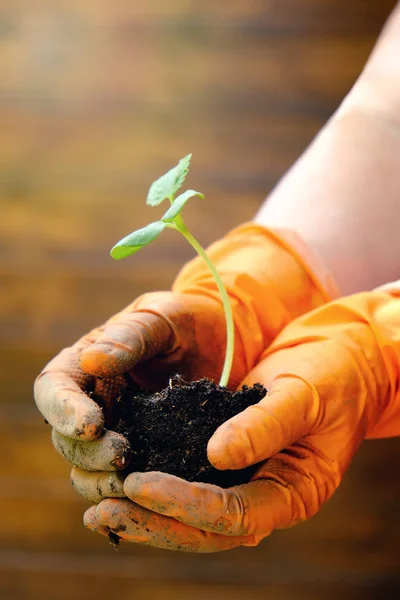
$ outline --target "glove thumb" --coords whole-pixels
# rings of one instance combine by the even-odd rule
[[[312,384],[297,376],[290,374],[281,374],[271,382],[270,389],[267,394],[259,403],[248,408],[221,425],[210,439],[208,445],[208,457],[211,463],[218,469],[241,469],[264,460],[276,454],[310,432],[318,416],[320,403],[318,393]],[[265,370],[265,358],[250,374],[243,383],[251,386],[256,382],[268,382],[269,377]]]
[[[108,321],[95,343],[81,352],[81,366],[84,372],[100,377],[114,377],[130,370],[140,361],[148,360],[160,353],[168,351],[173,346],[175,339],[175,334],[172,326],[167,318],[149,306],[145,309],[136,309],[132,307],[129,311],[123,311]]]

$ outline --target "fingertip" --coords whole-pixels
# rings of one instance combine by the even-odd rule
[[[244,468],[252,464],[248,449],[248,436],[244,435],[242,430],[229,421],[220,426],[210,439],[207,446],[207,454],[210,462],[217,470],[236,470]]]
[[[83,519],[84,526],[88,528],[89,529],[95,529],[96,519],[96,505],[94,505],[87,509],[84,514]]]
[[[110,533],[110,529],[102,525],[98,522],[96,514],[97,514],[97,506],[93,506],[87,510],[84,514],[83,521],[86,528],[93,532],[98,533],[108,538]]]
[[[123,486],[123,490],[127,497],[132,498],[139,494],[140,494],[143,484],[143,480],[142,473],[137,473],[135,472],[128,475],[125,480]]]
[[[83,391],[84,383],[81,378],[76,381],[77,374],[74,372],[75,366],[67,372],[57,371],[45,371],[35,380],[35,401],[40,411],[47,421],[59,433],[69,438],[85,441],[96,439],[102,433],[104,426],[104,417],[101,407]]]
[[[73,466],[70,475],[71,482],[75,490],[79,494],[90,502],[97,504],[108,497],[122,498],[126,497],[123,491],[123,477],[117,472],[89,471]]]
[[[209,462],[218,470],[225,470],[230,468],[229,460],[227,460],[226,451],[226,446],[223,440],[217,431],[210,439],[207,446],[207,454]]]
[[[92,409],[88,412],[87,411],[81,421],[77,415],[74,433],[74,438],[83,441],[92,441],[98,438],[103,431],[105,423],[103,411],[101,409],[98,405],[94,404]]]
[[[67,437],[82,441],[91,441],[98,438],[102,432],[105,424],[103,411],[94,401],[81,392],[78,395],[70,396],[69,419],[69,423],[65,420],[59,423],[57,421],[54,426],[57,431]]]
[[[64,391],[56,400],[57,401],[47,415],[47,419],[57,433],[68,438],[84,442],[96,440],[103,432],[105,423],[103,411],[96,403],[80,390],[77,392],[70,392],[68,397]]]
[[[122,499],[108,498],[101,501],[95,508],[96,509],[95,518],[97,523],[102,526],[106,526],[112,529],[117,526],[121,519],[129,508],[129,501]]]
[[[135,472],[128,475],[124,482],[124,491],[126,496],[139,503],[142,499],[151,497],[161,490],[165,490],[174,486],[175,489],[177,484],[181,479],[173,475],[156,471],[152,471],[150,472]]]
[[[121,434],[115,433],[117,432],[112,432],[112,448],[114,451],[114,457],[110,464],[110,466],[114,468],[118,471],[122,471],[129,465],[132,455],[132,451],[128,440]]]
[[[111,345],[107,344],[95,344],[87,349],[82,351],[80,358],[80,366],[85,373],[102,377],[109,377],[114,375],[117,373],[118,369],[117,361]]]
[[[106,429],[101,437],[92,441],[77,440],[60,434],[54,427],[51,436],[54,447],[66,460],[80,469],[93,472],[104,471],[108,472],[121,471],[125,469],[129,463],[131,456],[131,449],[128,441],[123,435]]]

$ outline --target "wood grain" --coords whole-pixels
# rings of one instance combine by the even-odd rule
[[[194,202],[184,210],[205,245],[254,215],[260,203],[317,132],[355,81],[394,2],[357,0],[233,0],[227,3],[204,0],[119,0],[69,0],[2,0],[0,14],[0,203],[2,214],[0,221],[0,516],[0,597],[5,600],[89,600],[112,596],[157,600],[229,598],[233,600],[374,599],[397,597],[400,590],[400,518],[399,439],[364,444],[337,494],[313,520],[294,529],[275,533],[258,548],[241,549],[215,556],[185,556],[126,544],[117,555],[104,539],[85,530],[80,522],[87,504],[75,495],[69,484],[69,466],[51,449],[49,431],[32,403],[32,381],[44,364],[63,347],[147,290],[168,288],[180,266],[191,256],[191,250],[170,232],[139,258],[116,265],[108,256],[110,246],[121,236],[155,217],[142,205],[149,183],[189,150],[195,155],[189,183],[207,193],[205,201]]]

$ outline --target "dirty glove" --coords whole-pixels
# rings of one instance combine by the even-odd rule
[[[193,552],[214,552],[242,545],[255,545],[275,529],[290,527],[315,515],[337,488],[355,453],[364,439],[400,435],[400,290],[391,292],[379,291],[360,294],[330,303],[296,320],[286,328],[269,348],[247,379],[247,383],[262,382],[269,391],[262,401],[223,424],[209,441],[208,456],[213,465],[220,469],[237,469],[260,463],[250,483],[227,489],[201,483],[189,483],[176,477],[157,472],[130,474],[125,480],[124,491],[129,500],[106,499],[85,513],[86,526],[105,535],[113,531],[123,540],[169,549]]]
[[[129,458],[129,446],[124,437],[112,431],[112,404],[127,375],[141,386],[152,390],[164,387],[173,373],[178,373],[187,381],[204,377],[219,380],[225,353],[225,319],[220,299],[213,279],[201,259],[196,258],[185,266],[175,281],[172,292],[147,293],[111,319],[103,326],[89,333],[70,348],[65,349],[45,367],[35,383],[35,399],[40,411],[53,427],[53,443],[59,452],[83,471],[76,471],[73,479],[78,490],[93,500],[106,496],[121,495],[121,479],[111,472],[125,467]],[[235,351],[230,386],[235,388],[256,363],[264,350],[284,326],[298,315],[324,303],[335,293],[334,285],[295,233],[288,231],[273,232],[252,223],[236,229],[209,248],[209,253],[221,275],[230,296],[235,324]],[[89,390],[103,400],[101,408],[88,395]]]

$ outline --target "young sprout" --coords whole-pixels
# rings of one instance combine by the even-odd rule
[[[118,242],[111,250],[111,256],[115,259],[121,259],[135,253],[155,240],[165,228],[171,228],[181,233],[206,263],[213,276],[220,294],[225,314],[226,328],[226,350],[225,359],[219,385],[225,387],[228,383],[233,360],[234,346],[234,325],[231,307],[227,291],[215,266],[203,248],[190,232],[183,220],[181,213],[183,208],[189,199],[196,196],[204,199],[204,195],[193,190],[188,190],[176,196],[178,191],[184,182],[188,172],[191,158],[191,153],[180,160],[178,164],[157,180],[151,185],[146,201],[149,206],[158,206],[167,198],[171,205],[161,219],[151,223],[145,227],[133,232]]]

